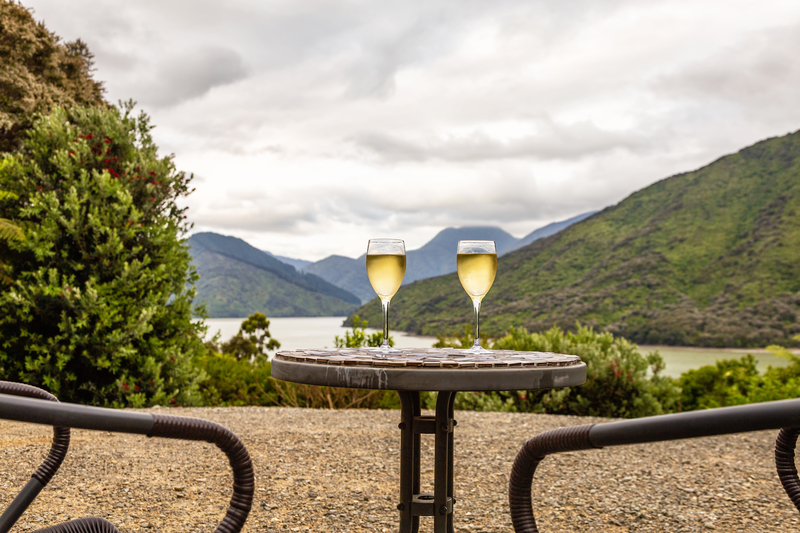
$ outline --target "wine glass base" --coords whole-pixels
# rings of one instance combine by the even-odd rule
[[[368,353],[378,356],[399,355],[403,354],[403,351],[395,348],[389,347],[378,347],[380,348],[375,348],[368,350]]]
[[[494,354],[494,352],[486,349],[479,345],[478,346],[474,346],[470,349],[460,350],[460,353],[467,355],[489,355]]]

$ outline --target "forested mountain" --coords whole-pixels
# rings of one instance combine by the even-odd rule
[[[367,301],[375,296],[366,273],[365,255],[355,259],[337,255],[333,255],[303,268],[303,271],[314,274],[329,282],[358,296],[361,302]]]
[[[292,258],[273,254],[271,252],[265,251],[268,254],[282,262],[286,264],[290,265],[300,272],[304,268],[314,263],[306,260]]]
[[[497,335],[514,325],[540,331],[555,324],[572,329],[577,321],[630,338],[637,342],[713,346],[761,346],[773,343],[791,344],[791,339],[800,329],[800,132],[765,140],[694,171],[670,177],[637,192],[615,205],[549,237],[500,258],[497,278],[482,307],[482,326],[487,333]],[[456,333],[472,320],[471,305],[455,274],[419,281],[401,289],[392,301],[392,327],[423,334]],[[379,306],[373,303],[355,311],[373,323],[380,323]]]
[[[528,245],[537,240],[553,235],[566,228],[576,223],[581,221],[598,212],[599,211],[590,211],[576,216],[566,220],[552,223],[533,231],[527,235],[515,241],[506,247],[498,249],[499,256],[501,256]]]
[[[197,301],[204,300],[211,318],[234,317],[244,317],[258,311],[274,317],[287,316],[327,316],[346,315],[361,301],[358,297],[312,274],[296,272],[295,268],[280,261],[269,254],[251,246],[241,239],[210,233],[199,233],[192,236],[188,242],[200,279],[197,285],[198,292]]]
[[[444,229],[421,248],[407,251],[407,268],[403,283],[405,285],[421,279],[434,277],[456,271],[455,257],[458,240],[494,240],[500,255],[518,247],[518,243],[524,240],[526,244],[544,236],[550,235],[588,216],[594,212],[580,215],[569,220],[551,224],[533,232],[519,240],[500,228],[486,226],[451,228]],[[337,286],[356,294],[365,302],[373,298],[374,294],[366,273],[365,256],[354,259],[335,255],[309,265],[302,267],[303,271],[312,273]]]

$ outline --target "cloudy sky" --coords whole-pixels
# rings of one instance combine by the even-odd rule
[[[66,40],[84,39],[96,57],[96,78],[104,81],[109,101],[133,99],[154,119],[156,141],[165,153],[175,153],[179,168],[195,174],[196,192],[187,199],[196,230],[231,234],[274,253],[313,260],[335,253],[356,257],[365,251],[367,239],[374,236],[404,237],[409,249],[417,248],[447,226],[498,225],[519,238],[542,225],[619,202],[632,192],[669,175],[696,168],[759,140],[800,130],[800,2],[793,0],[490,1],[160,0],[22,0],[53,31]]]

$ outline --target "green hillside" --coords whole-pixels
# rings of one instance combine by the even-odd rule
[[[763,141],[693,172],[672,176],[637,192],[616,205],[549,237],[500,258],[496,282],[484,302],[482,326],[488,334],[499,334],[511,326],[522,326],[535,331],[555,325],[573,329],[576,320],[645,343],[714,346],[761,346],[771,343],[791,344],[790,338],[800,331],[800,131],[790,135]],[[417,282],[401,289],[392,302],[391,327],[424,334],[461,332],[464,323],[471,323],[471,304],[454,274]],[[356,312],[373,323],[380,323],[379,306],[373,301]]]
[[[194,234],[189,241],[190,251],[200,277],[197,287],[197,301],[204,300],[210,318],[246,317],[255,312],[260,312],[272,317],[293,316],[343,316],[351,312],[359,301],[357,297],[310,274],[300,274],[291,266],[284,263],[236,238],[210,233]]]

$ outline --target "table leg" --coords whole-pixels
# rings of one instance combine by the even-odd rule
[[[453,391],[452,397],[449,403],[448,416],[452,423],[449,434],[448,441],[448,496],[451,500],[452,511],[448,514],[447,525],[447,529],[448,533],[454,533],[454,527],[453,523],[454,509],[456,502],[454,495],[454,429],[457,423],[454,419],[454,402],[457,393]]]
[[[401,432],[400,485],[400,502],[397,507],[400,512],[400,533],[417,533],[419,528],[419,516],[413,514],[413,497],[420,492],[420,434],[414,431],[415,427],[415,419],[421,415],[419,392],[398,391],[401,402],[401,421],[399,425]]]
[[[442,391],[438,393],[436,409],[435,457],[434,474],[434,533],[453,533],[452,517],[453,505],[453,411],[456,392],[448,391]]]
[[[399,425],[401,432],[400,489],[400,502],[397,507],[400,512],[400,533],[419,533],[419,516],[434,516],[434,533],[453,533],[454,476],[453,459],[454,440],[453,429],[456,423],[453,419],[456,391],[440,392],[438,396],[435,416],[421,416],[420,396],[418,392],[408,391],[398,391],[401,402],[401,421]],[[420,494],[420,459],[421,437],[422,433],[435,435],[434,460],[434,494]]]

